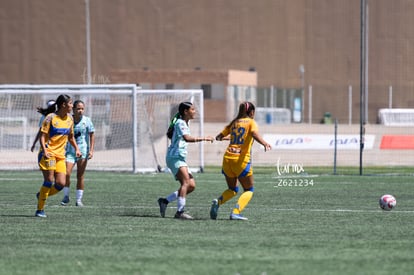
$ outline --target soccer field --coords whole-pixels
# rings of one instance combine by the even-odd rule
[[[363,176],[349,175],[334,175],[318,171],[294,178],[279,178],[273,168],[255,169],[255,192],[253,198],[243,214],[250,219],[246,221],[229,221],[230,208],[237,202],[235,198],[220,208],[218,220],[209,220],[210,202],[224,191],[225,184],[219,168],[211,167],[201,174],[195,174],[197,189],[187,197],[187,210],[196,220],[188,221],[173,219],[176,203],[170,203],[165,219],[160,217],[157,199],[177,189],[178,185],[169,174],[136,174],[86,171],[85,208],[74,207],[74,183],[72,187],[72,201],[70,206],[60,206],[61,194],[49,198],[45,210],[48,217],[44,219],[34,217],[36,205],[35,195],[41,184],[42,178],[40,171],[24,172],[0,172],[0,200],[1,218],[0,274],[254,274],[410,274],[414,268],[414,184],[412,175],[406,173]],[[397,207],[388,213],[377,206],[380,196],[387,193],[392,194],[397,198]]]

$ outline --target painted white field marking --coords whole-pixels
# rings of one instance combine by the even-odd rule
[[[361,213],[377,213],[381,212],[386,213],[401,213],[414,214],[414,210],[399,210],[395,209],[391,211],[384,211],[378,208],[379,209],[309,209],[287,208],[259,208],[264,211],[283,212],[338,212]],[[131,206],[120,205],[106,206],[85,205],[85,206],[81,208],[92,209],[160,209],[154,202],[154,206],[141,205]],[[35,207],[35,204],[30,205],[26,205],[6,203],[0,203],[0,207],[14,207],[31,208]],[[46,207],[51,208],[63,208],[61,209],[70,208],[79,208],[74,205],[63,206],[56,204],[50,205],[50,204]],[[209,209],[210,206],[207,202],[206,205],[192,205],[188,208],[197,209]],[[169,209],[173,209],[177,208],[174,203],[174,206],[168,206]]]

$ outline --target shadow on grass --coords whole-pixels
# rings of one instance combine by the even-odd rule
[[[179,220],[181,221],[181,219],[175,219],[174,216],[167,216],[163,218],[158,214],[139,213],[133,212],[135,213],[124,213],[117,216],[124,217],[128,217],[147,218],[153,218],[162,219],[175,220]],[[205,221],[210,220],[213,222],[215,221],[210,219],[211,218],[206,218],[194,217],[193,221]],[[186,221],[187,220],[182,220],[182,221]]]
[[[13,214],[0,214],[0,217],[11,218],[26,218],[28,217],[33,218],[37,218],[39,217],[35,217],[34,213],[33,215],[29,215]]]
[[[162,218],[159,215],[143,213],[122,213],[124,214],[120,214],[119,216],[124,217],[133,217],[150,218]]]

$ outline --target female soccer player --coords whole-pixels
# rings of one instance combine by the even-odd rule
[[[80,158],[81,154],[74,138],[73,123],[74,125],[73,119],[70,113],[72,110],[73,106],[71,98],[67,95],[59,95],[56,101],[57,111],[46,116],[42,124],[40,139],[40,144],[41,148],[38,156],[39,166],[44,178],[44,181],[37,196],[38,200],[37,211],[35,212],[35,216],[45,218],[44,206],[48,197],[57,193],[65,186],[66,178],[65,147],[68,140],[76,150],[76,156]]]
[[[84,175],[88,160],[93,157],[95,138],[94,132],[95,132],[94,126],[90,118],[86,116],[84,116],[85,106],[84,102],[80,100],[76,100],[73,105],[74,131],[76,142],[81,152],[82,156],[79,158],[76,157],[76,150],[71,144],[67,144],[66,151],[66,186],[63,188],[64,196],[60,204],[66,206],[70,201],[69,197],[70,191],[70,179],[73,168],[76,163],[77,167],[77,182],[75,198],[76,196],[76,206],[83,207],[82,199],[84,190]]]
[[[187,153],[187,147],[189,142],[195,142],[208,141],[213,142],[214,138],[209,136],[207,137],[195,137],[191,136],[189,126],[189,120],[194,119],[196,112],[192,102],[182,102],[179,106],[179,112],[175,115],[170,124],[167,135],[171,140],[171,143],[168,149],[166,159],[167,166],[171,170],[173,175],[180,183],[180,188],[176,191],[172,193],[165,198],[159,198],[158,201],[161,216],[164,217],[168,203],[177,200],[177,211],[174,218],[181,219],[193,219],[193,217],[184,212],[186,201],[186,196],[195,189],[195,181],[190,171],[186,162]]]
[[[47,108],[44,108],[38,107],[37,110],[42,115],[39,122],[39,129],[36,135],[32,145],[31,148],[31,152],[33,152],[38,141],[40,137],[41,133],[41,129],[44,118],[49,114],[56,111],[56,104],[55,100],[49,100],[47,103]]]
[[[210,211],[210,218],[216,220],[219,206],[223,204],[235,196],[238,191],[238,181],[240,182],[244,190],[243,194],[239,198],[237,203],[230,215],[230,220],[248,220],[241,213],[253,196],[254,186],[253,171],[250,160],[251,156],[251,149],[254,139],[264,146],[265,151],[270,150],[271,146],[260,136],[257,125],[254,119],[255,111],[255,106],[250,102],[244,102],[240,104],[237,116],[216,136],[216,140],[226,140],[230,139],[230,142],[223,157],[222,172],[224,174],[228,188],[222,194],[218,199],[214,199]]]

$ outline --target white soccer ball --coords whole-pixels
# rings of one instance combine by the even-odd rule
[[[388,211],[390,211],[394,208],[395,208],[397,203],[395,197],[391,195],[387,194],[381,197],[379,201],[379,206],[380,204],[381,209]]]

